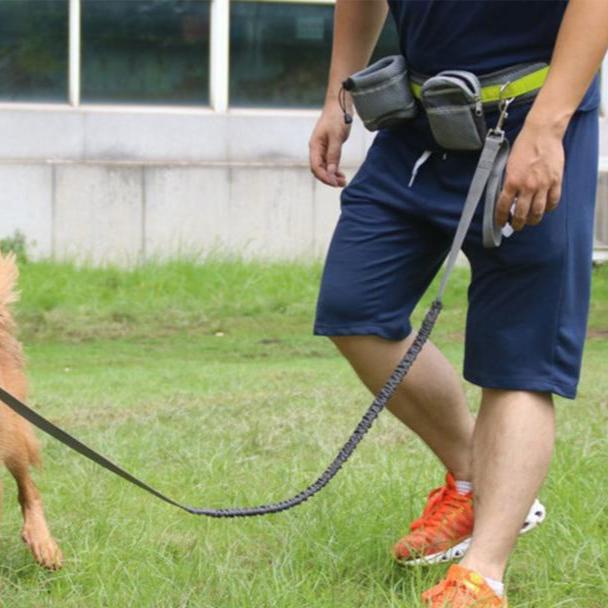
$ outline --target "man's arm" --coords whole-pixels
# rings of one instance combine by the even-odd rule
[[[336,0],[334,23],[333,45],[328,86],[323,111],[309,142],[311,171],[320,181],[333,186],[344,186],[346,182],[344,174],[338,170],[342,145],[349,135],[350,127],[344,123],[338,100],[338,95],[342,81],[353,73],[365,67],[368,63],[379,36],[387,14],[387,4],[385,0]],[[350,109],[351,102],[347,98],[347,103]]]
[[[608,0],[569,0],[556,43],[547,80],[538,95],[515,142],[507,167],[507,179],[497,207],[497,221],[501,226],[507,222],[510,209],[516,197],[517,202],[512,223],[514,229],[519,230],[527,224],[538,224],[545,212],[555,208],[560,200],[564,165],[564,154],[562,140],[569,122],[581,101],[599,67],[608,47]]]

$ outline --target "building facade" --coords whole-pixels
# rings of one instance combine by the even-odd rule
[[[339,192],[315,181],[308,168],[308,141],[323,99],[331,48],[333,1],[318,0],[0,0],[0,203],[2,210],[0,239],[23,233],[31,256],[75,259],[97,263],[135,263],[146,259],[204,255],[212,252],[274,258],[305,258],[324,254],[338,214]],[[608,242],[608,122],[602,117],[602,172],[597,223],[598,245]],[[342,164],[347,175],[353,175],[373,137],[357,122],[344,149]],[[395,31],[388,21],[374,56],[397,53]],[[604,104],[608,103],[608,70],[604,71]]]

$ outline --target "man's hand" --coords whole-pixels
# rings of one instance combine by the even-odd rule
[[[537,224],[542,218],[544,213],[556,207],[560,199],[564,165],[564,153],[562,139],[569,121],[576,110],[599,67],[608,47],[608,2],[604,0],[570,0],[562,22],[551,61],[548,76],[529,112],[523,128],[514,144],[512,153],[507,165],[506,183],[499,200],[497,212],[497,223],[504,226],[513,202],[517,199],[512,226],[518,231],[526,224]]]
[[[342,112],[336,100],[334,105],[331,101],[326,104],[311,136],[309,143],[309,160],[311,170],[315,177],[325,184],[336,187],[342,187],[346,185],[346,177],[339,169],[342,146],[350,134],[350,125],[345,124]]]
[[[515,207],[512,215],[511,224],[514,230],[520,230],[526,225],[536,225],[541,221],[545,213],[556,208],[560,200],[564,166],[563,129],[527,120],[513,146],[512,152],[507,163],[505,183],[497,204],[496,219],[498,225],[504,226],[509,219],[509,214],[514,203]]]
[[[342,81],[350,75],[364,68],[368,63],[377,42],[388,12],[387,0],[377,0],[361,2],[350,0],[335,0],[334,25],[331,65],[324,108],[309,141],[309,150],[310,168],[315,177],[325,184],[336,187],[346,186],[346,178],[339,168],[342,146],[350,134],[350,125],[345,124],[338,100]],[[352,101],[347,93],[345,101],[348,110],[352,115]]]

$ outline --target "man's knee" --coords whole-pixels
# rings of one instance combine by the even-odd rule
[[[507,389],[482,387],[482,405],[492,406],[494,405],[507,406],[510,404],[523,404],[523,403],[544,405],[553,408],[554,405],[552,392],[534,391],[522,389]]]
[[[329,336],[331,340],[341,353],[348,358],[349,357],[363,351],[364,353],[373,344],[383,339],[376,337],[378,336],[366,335],[349,335],[337,336]]]
[[[340,335],[329,336],[332,342],[340,349],[371,351],[375,353],[381,353],[385,356],[390,356],[396,354],[405,354],[405,350],[410,346],[417,332],[411,331],[404,338],[394,339],[387,338],[376,334]]]
[[[329,337],[344,357],[357,369],[380,370],[383,378],[393,370],[407,349],[413,339],[411,335],[402,340],[391,340],[375,335],[337,335]]]

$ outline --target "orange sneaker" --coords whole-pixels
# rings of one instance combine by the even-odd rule
[[[508,608],[507,599],[498,597],[487,584],[484,578],[478,573],[458,565],[452,565],[448,571],[446,578],[434,587],[422,594],[422,600],[427,608]]]
[[[398,541],[393,548],[394,557],[403,565],[433,564],[462,558],[470,546],[474,520],[472,492],[462,495],[458,493],[453,475],[448,472],[445,485],[432,491],[429,495],[427,503],[421,516],[411,524],[409,533]],[[541,524],[545,518],[545,507],[536,499],[522,527],[521,534],[526,533]]]
[[[394,556],[398,561],[408,565],[431,564],[463,557],[470,542],[474,521],[472,492],[462,495],[458,493],[453,475],[448,472],[445,485],[432,491],[429,495],[427,503],[421,516],[411,524],[409,533],[398,541],[393,549]]]

